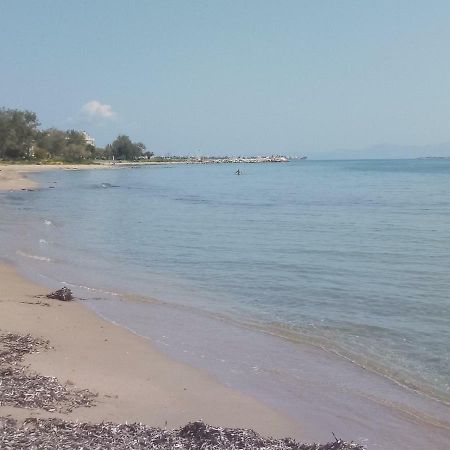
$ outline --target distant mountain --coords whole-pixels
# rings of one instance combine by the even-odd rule
[[[363,149],[356,150],[346,149],[339,149],[327,152],[323,152],[311,155],[312,159],[395,159],[403,159],[423,157],[450,157],[450,142],[418,146],[412,145],[400,145],[382,144]]]

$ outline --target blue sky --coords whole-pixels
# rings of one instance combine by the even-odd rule
[[[358,149],[384,143],[420,145],[450,141],[450,1],[297,1],[147,0],[121,1],[3,0],[0,4],[0,106],[29,109],[37,112],[44,127],[86,129],[102,146],[123,132],[159,154],[261,154],[272,153],[317,155],[337,148]]]

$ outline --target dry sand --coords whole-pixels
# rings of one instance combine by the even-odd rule
[[[0,165],[0,190],[10,190],[31,189],[37,187],[37,183],[27,177],[26,174],[28,172],[35,172],[47,170],[52,166],[28,165]]]
[[[252,428],[264,435],[301,437],[299,426],[285,416],[273,410],[251,397],[224,386],[204,372],[172,360],[155,349],[149,341],[134,334],[125,329],[105,321],[78,302],[44,301],[50,305],[45,307],[36,296],[46,294],[48,290],[19,276],[12,267],[0,263],[0,332],[28,333],[48,340],[55,349],[26,356],[26,362],[34,370],[44,375],[57,377],[62,383],[69,382],[77,387],[98,393],[97,405],[92,408],[78,408],[67,414],[0,406],[0,416],[10,415],[19,419],[27,417],[59,417],[69,420],[89,421],[140,422],[151,425],[173,428],[201,418],[212,425]],[[26,178],[26,172],[54,169],[56,166],[0,166],[0,189],[19,189],[36,187],[34,182]]]
[[[0,164],[0,190],[10,190],[33,189],[38,188],[38,183],[28,177],[27,174],[51,170],[82,170],[105,169],[117,169],[129,166],[135,164],[127,163],[119,163],[112,165],[107,162],[96,164],[50,164],[46,165],[28,164]],[[160,163],[150,163],[155,165]],[[141,164],[149,164],[147,163],[138,163]]]

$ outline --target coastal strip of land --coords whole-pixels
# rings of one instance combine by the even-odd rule
[[[80,406],[64,412],[40,408],[24,408],[4,403],[0,405],[0,417],[10,417],[16,420],[54,418],[72,421],[98,423],[104,421],[119,423],[139,422],[154,426],[175,428],[200,419],[217,426],[251,428],[264,435],[301,437],[302,431],[297,423],[248,396],[222,385],[204,372],[173,360],[157,351],[149,341],[101,318],[79,302],[62,302],[46,299],[47,288],[35,284],[21,277],[12,266],[1,263],[0,268],[0,335],[30,336],[34,339],[48,341],[48,349],[24,355],[24,363],[31,372],[47,377],[55,377],[61,385],[88,391],[96,395],[93,407]],[[58,166],[4,166],[0,167],[0,190],[34,189],[38,186],[26,176],[29,172],[62,168]],[[64,169],[85,168],[71,165]]]
[[[97,396],[94,407],[78,407],[69,412],[50,411],[38,408],[25,409],[8,405],[0,406],[0,416],[10,416],[16,419],[53,417],[66,420],[95,423],[105,421],[120,423],[139,422],[161,427],[176,428],[189,422],[201,419],[213,425],[252,428],[264,435],[283,436],[298,436],[302,434],[298,426],[287,418],[250,397],[222,385],[203,372],[175,361],[160,353],[146,340],[120,327],[105,321],[78,302],[61,302],[44,298],[48,290],[20,277],[11,266],[0,264],[0,334],[12,333],[19,336],[30,335],[35,338],[49,342],[50,349],[25,355],[25,362],[31,370],[44,376],[57,378],[62,385],[71,386],[91,392]]]
[[[445,442],[445,425],[431,428],[408,411],[377,404],[378,397],[368,398],[372,390],[366,390],[366,373],[363,388],[355,395],[336,392],[333,381],[343,367],[327,357],[324,365],[308,364],[314,360],[308,359],[309,351],[302,354],[302,375],[297,382],[303,389],[301,401],[294,405],[297,414],[283,414],[248,395],[226,387],[204,371],[176,361],[157,350],[151,342],[103,319],[84,306],[82,301],[64,302],[47,298],[48,289],[24,279],[10,265],[0,264],[0,448],[26,448],[15,444],[15,440],[26,435],[38,442],[54,442],[48,448],[58,448],[56,441],[52,441],[51,430],[55,429],[60,437],[67,431],[69,440],[87,430],[107,441],[120,429],[125,440],[151,436],[158,440],[159,432],[144,427],[159,427],[167,431],[178,429],[173,435],[166,433],[164,439],[192,433],[194,429],[206,436],[228,436],[223,427],[253,429],[264,436],[293,437],[299,440],[328,436],[333,431],[364,442],[377,442],[377,438],[389,444],[383,448],[401,448],[398,444],[408,442],[408,449],[445,448],[440,446],[423,446],[424,441]],[[104,165],[0,165],[0,190],[32,190],[41,188],[29,177],[30,173],[46,170],[117,169],[130,164]],[[361,448],[338,445],[335,441],[332,447],[287,447],[277,443],[262,447],[268,449],[328,449]],[[185,428],[186,423],[201,420],[216,428]],[[320,391],[309,381],[320,375]],[[146,425],[130,428],[119,426],[135,422]],[[355,374],[353,370],[343,372],[352,381]],[[233,445],[230,440],[228,447],[207,446],[202,448],[229,448]],[[1,441],[1,432],[8,434],[8,440]],[[125,445],[110,448],[136,448]],[[243,448],[260,448],[252,444]],[[366,439],[366,430],[372,440]],[[330,389],[325,388],[328,378]],[[2,358],[9,364],[2,365]]]
[[[287,436],[301,438],[302,429],[286,417],[268,408],[254,399],[220,384],[206,374],[191,367],[171,360],[154,349],[148,341],[120,327],[102,320],[78,302],[63,302],[47,298],[46,289],[21,278],[11,266],[0,264],[0,429],[0,448],[109,448],[113,450],[160,448],[201,449],[222,450],[233,448],[276,450],[364,450],[363,446],[338,439],[326,444],[303,444]]]
[[[118,168],[123,166],[115,166],[104,164],[41,164],[0,164],[0,191],[28,190],[38,188],[38,183],[28,176],[31,173],[35,173],[52,170],[78,170],[95,169]]]
[[[105,445],[112,449],[150,449],[155,442],[158,448],[205,448],[221,450],[231,448],[311,450],[332,450],[363,449],[361,445],[348,443],[338,439],[328,444],[303,445],[285,437],[302,441],[308,430],[298,421],[268,406],[251,396],[224,385],[204,371],[176,361],[157,350],[151,342],[122,327],[106,321],[83,305],[82,301],[64,302],[47,298],[49,290],[22,277],[8,261],[1,262],[5,255],[0,255],[0,448],[94,448]],[[39,185],[28,177],[31,173],[47,170],[67,170],[119,168],[124,165],[0,165],[0,191],[39,189]]]
[[[47,170],[52,166],[28,165],[10,165],[0,164],[0,190],[10,190],[31,189],[37,187],[37,183],[33,180],[27,177],[27,172],[37,172]]]

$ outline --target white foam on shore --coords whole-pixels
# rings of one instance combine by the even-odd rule
[[[69,286],[73,288],[81,289],[106,295],[111,296],[118,296],[121,295],[113,291],[110,291],[102,289],[78,284],[74,284],[69,282],[63,281],[59,283]]]
[[[20,250],[17,250],[16,254],[27,258],[36,260],[40,261],[51,262],[51,259],[47,257],[37,255],[29,254]]]
[[[447,406],[403,388],[390,380],[313,346],[294,342],[234,324],[189,308],[179,307],[161,302],[127,301],[120,295],[121,302],[110,299],[87,302],[88,306],[104,318],[152,341],[159,349],[175,359],[206,371],[226,385],[252,395],[271,406],[282,411],[308,429],[308,438],[312,439],[331,428],[345,430],[346,436],[370,443],[370,448],[397,450],[402,439],[407,441],[411,449],[422,450],[432,435],[432,446],[437,443],[442,444],[448,436],[449,427]],[[336,410],[346,412],[336,415]],[[321,405],[312,409],[310,405]]]

